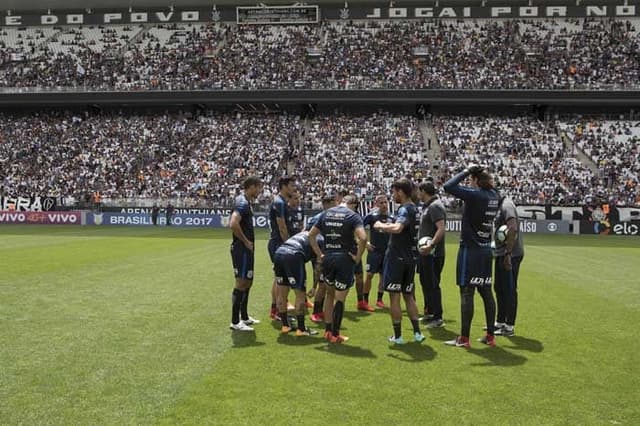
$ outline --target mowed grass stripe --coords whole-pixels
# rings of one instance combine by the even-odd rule
[[[213,303],[227,304],[229,300],[217,298],[209,285],[211,270],[224,268],[228,273],[228,261],[213,257],[207,240],[169,240],[102,239],[89,254],[84,240],[76,246],[65,240],[58,251],[33,251],[25,270],[26,275],[10,284],[2,281],[2,352],[2,418],[8,421],[69,423],[74,422],[117,422],[121,419],[144,422],[160,414],[182,389],[182,382],[199,377],[203,369],[211,368],[223,347],[216,344],[209,322],[223,310]],[[14,252],[14,261],[21,258],[19,252]],[[56,269],[50,272],[45,264]],[[65,260],[61,252],[70,255]]]
[[[41,233],[61,238],[61,250],[69,255],[49,263],[47,250],[24,251],[33,257],[0,279],[0,419],[5,423],[101,423],[274,424],[381,423],[415,424],[426,420],[444,423],[488,424],[631,423],[640,416],[636,403],[637,375],[633,374],[638,346],[629,325],[639,321],[637,308],[616,297],[607,299],[605,289],[593,292],[593,279],[584,278],[571,282],[571,274],[560,274],[568,261],[580,263],[575,247],[586,248],[586,259],[605,250],[613,257],[609,266],[598,264],[596,273],[620,278],[621,268],[637,275],[638,265],[615,263],[622,255],[637,253],[636,240],[611,238],[603,240],[568,238],[529,238],[521,280],[521,304],[517,338],[500,338],[498,349],[485,348],[475,341],[471,352],[443,346],[442,342],[459,332],[459,299],[455,281],[455,236],[449,236],[448,256],[443,282],[447,328],[428,332],[428,341],[391,349],[385,341],[392,328],[387,312],[370,315],[354,312],[355,294],[349,296],[344,327],[352,340],[342,347],[330,348],[317,338],[280,337],[277,328],[268,322],[258,325],[256,335],[232,334],[228,329],[232,275],[228,252],[229,231],[182,232],[174,229],[88,228],[86,235],[41,227]],[[251,295],[250,312],[265,321],[270,299],[271,271],[264,238],[257,243],[256,281]],[[472,338],[481,337],[485,314],[477,296]],[[40,236],[29,227],[22,238],[14,227],[7,237],[28,240]],[[406,340],[412,340],[407,319],[402,323]],[[635,282],[622,282],[618,288],[635,288]],[[82,245],[89,235],[96,244]],[[22,262],[23,255],[12,257],[11,262]]]
[[[459,301],[457,289],[454,285],[456,247],[450,247],[443,283],[447,329],[430,331],[430,338],[423,345],[409,344],[400,348],[389,348],[384,338],[391,330],[388,314],[361,315],[353,312],[354,296],[349,297],[344,332],[353,338],[343,347],[329,348],[318,339],[299,339],[279,336],[277,327],[259,325],[255,342],[248,337],[229,338],[227,344],[235,347],[215,371],[193,386],[186,397],[163,422],[196,423],[220,421],[232,424],[249,424],[260,422],[283,424],[292,419],[304,419],[304,424],[349,423],[388,423],[413,424],[422,416],[436,422],[486,424],[504,423],[529,424],[626,422],[640,414],[634,402],[636,379],[629,375],[639,348],[630,329],[622,327],[604,339],[594,337],[605,333],[609,325],[640,319],[636,310],[593,294],[588,287],[579,287],[558,278],[547,262],[525,263],[530,259],[547,258],[545,247],[531,245],[522,269],[519,336],[499,339],[499,348],[491,349],[474,342],[471,352],[445,347],[441,342],[455,336],[459,329]],[[477,296],[472,338],[481,336],[485,313]],[[411,341],[409,324],[404,320],[404,334]],[[251,410],[245,410],[247,394],[251,394]],[[620,342],[630,342],[630,347],[617,349]],[[620,352],[612,363],[612,351]]]

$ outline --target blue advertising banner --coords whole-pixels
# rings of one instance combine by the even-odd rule
[[[98,213],[88,212],[86,218],[86,225],[107,226],[153,226],[151,215],[145,212],[135,213],[108,212]],[[211,214],[204,215],[200,214],[176,214],[171,217],[171,226],[182,227],[202,227],[221,228],[229,226],[229,216],[225,215]],[[254,227],[259,228],[269,228],[267,215],[256,215],[254,218]],[[157,226],[167,226],[166,215],[159,215],[157,219]]]

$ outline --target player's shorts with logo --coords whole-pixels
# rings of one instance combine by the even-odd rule
[[[458,252],[456,273],[457,279],[457,285],[462,287],[470,285],[477,286],[491,286],[492,282],[492,253],[490,248],[471,248],[461,245]]]
[[[353,287],[355,268],[355,264],[352,258],[349,254],[345,253],[344,254],[326,255],[322,264],[322,273],[325,279],[325,282],[330,286],[335,287],[336,290],[343,291]]]
[[[414,289],[414,280],[416,264],[414,259],[412,258],[407,259],[387,254],[384,260],[383,282],[385,291],[399,293],[411,293]]]
[[[373,274],[382,273],[384,266],[384,252],[374,251],[376,250],[367,252],[367,261],[366,272]]]
[[[276,284],[281,285],[290,286],[291,288],[304,291],[306,288],[306,271],[304,259],[302,255],[281,246],[274,254],[274,271],[276,279]]]
[[[254,263],[254,253],[245,247],[243,243],[239,241],[237,241],[233,243],[232,242],[230,251],[231,253],[232,263],[234,270],[234,274],[236,278],[251,280],[253,279]]]

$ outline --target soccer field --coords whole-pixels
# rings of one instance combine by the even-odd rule
[[[386,340],[392,331],[388,311],[362,313],[355,311],[355,290],[349,297],[342,329],[351,339],[344,345],[329,345],[320,337],[280,336],[278,325],[267,320],[272,275],[266,251],[266,234],[258,234],[256,276],[249,306],[251,315],[262,320],[254,333],[233,333],[228,329],[233,278],[229,254],[230,231],[153,228],[85,228],[1,226],[0,231],[0,424],[285,424],[553,424],[638,424],[640,420],[640,343],[634,327],[640,323],[640,239],[632,237],[526,236],[526,255],[521,268],[519,314],[515,337],[499,337],[497,348],[485,347],[474,340],[482,335],[484,312],[478,295],[472,330],[472,347],[469,351],[442,345],[460,331],[459,298],[455,278],[456,235],[449,234],[442,286],[446,328],[425,331],[427,341],[391,348]],[[411,327],[405,316],[402,329],[409,338]]]

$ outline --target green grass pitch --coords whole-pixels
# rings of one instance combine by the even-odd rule
[[[343,332],[352,339],[344,345],[329,346],[319,337],[282,336],[267,317],[270,300],[271,271],[266,252],[266,234],[261,233],[257,242],[256,276],[250,302],[250,314],[262,320],[254,334],[229,331],[232,278],[229,253],[229,230],[32,227],[2,226],[0,236],[0,424],[285,424],[397,424],[640,424],[640,344],[636,328],[640,321],[640,238],[569,236],[528,236],[520,280],[520,304],[516,338],[499,338],[495,349],[474,342],[482,333],[484,311],[478,295],[472,330],[473,347],[468,351],[442,345],[460,331],[459,295],[454,283],[456,235],[448,234],[448,255],[442,282],[446,328],[427,332],[427,341],[391,348],[386,339],[392,330],[388,311],[362,314],[355,311],[355,294],[349,294]],[[410,338],[410,325],[405,316],[402,328]]]

